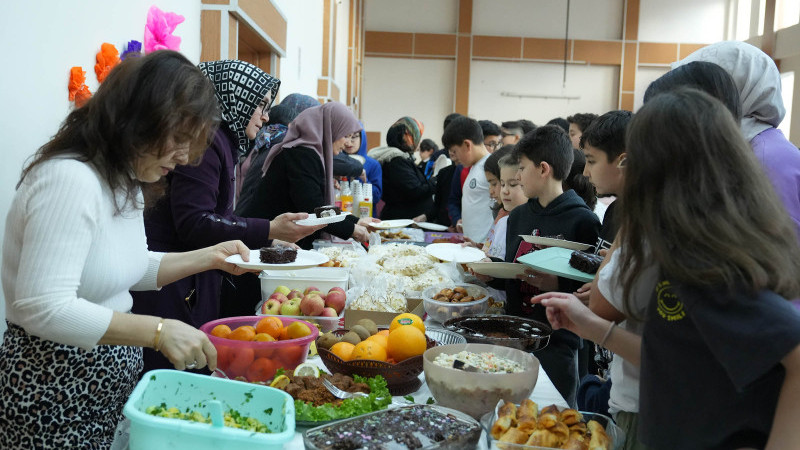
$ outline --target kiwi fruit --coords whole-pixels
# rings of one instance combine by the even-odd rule
[[[328,332],[321,335],[317,340],[317,345],[319,348],[330,349],[332,346],[340,341],[340,339],[332,333]]]
[[[363,327],[372,335],[376,334],[378,332],[377,325],[372,320],[368,319],[365,318],[358,321],[357,324]]]
[[[342,337],[341,342],[347,342],[356,345],[362,341],[360,337],[357,333],[353,331],[349,331]]]
[[[360,325],[354,325],[350,330],[350,332],[354,332],[359,336],[362,341],[370,337],[371,335],[370,333],[364,326]]]

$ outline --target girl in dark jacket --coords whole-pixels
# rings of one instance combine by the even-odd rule
[[[408,219],[416,217],[429,211],[433,207],[434,182],[426,178],[424,174],[415,163],[412,155],[420,142],[423,127],[419,122],[410,117],[403,117],[389,128],[386,140],[387,146],[374,149],[370,151],[370,155],[381,163],[383,174],[383,190],[382,199],[385,204],[381,213],[381,219]]]

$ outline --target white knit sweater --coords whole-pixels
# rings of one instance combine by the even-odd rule
[[[114,311],[127,312],[131,310],[132,299],[128,291],[155,289],[158,269],[163,254],[148,252],[141,209],[129,207],[122,214],[114,215],[113,193],[90,165],[71,159],[57,159],[43,163],[28,174],[16,193],[7,218],[1,272],[8,321],[22,327],[30,334],[53,341],[91,350],[106,332]]]

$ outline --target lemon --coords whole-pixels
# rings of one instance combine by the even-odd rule
[[[312,376],[318,378],[320,374],[319,370],[316,366],[311,363],[306,362],[301,364],[296,367],[293,373],[294,376]]]
[[[279,389],[285,388],[290,382],[290,379],[285,375],[281,375],[277,377],[271,382],[270,387],[273,387]]]

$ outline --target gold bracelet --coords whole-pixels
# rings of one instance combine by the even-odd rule
[[[164,322],[164,318],[161,318],[160,321],[157,326],[154,339],[153,347],[158,353],[160,350],[159,346],[160,342],[160,338]]]
[[[611,322],[600,343],[599,344],[600,347],[604,347],[606,342],[610,336],[616,324],[613,320]]]

